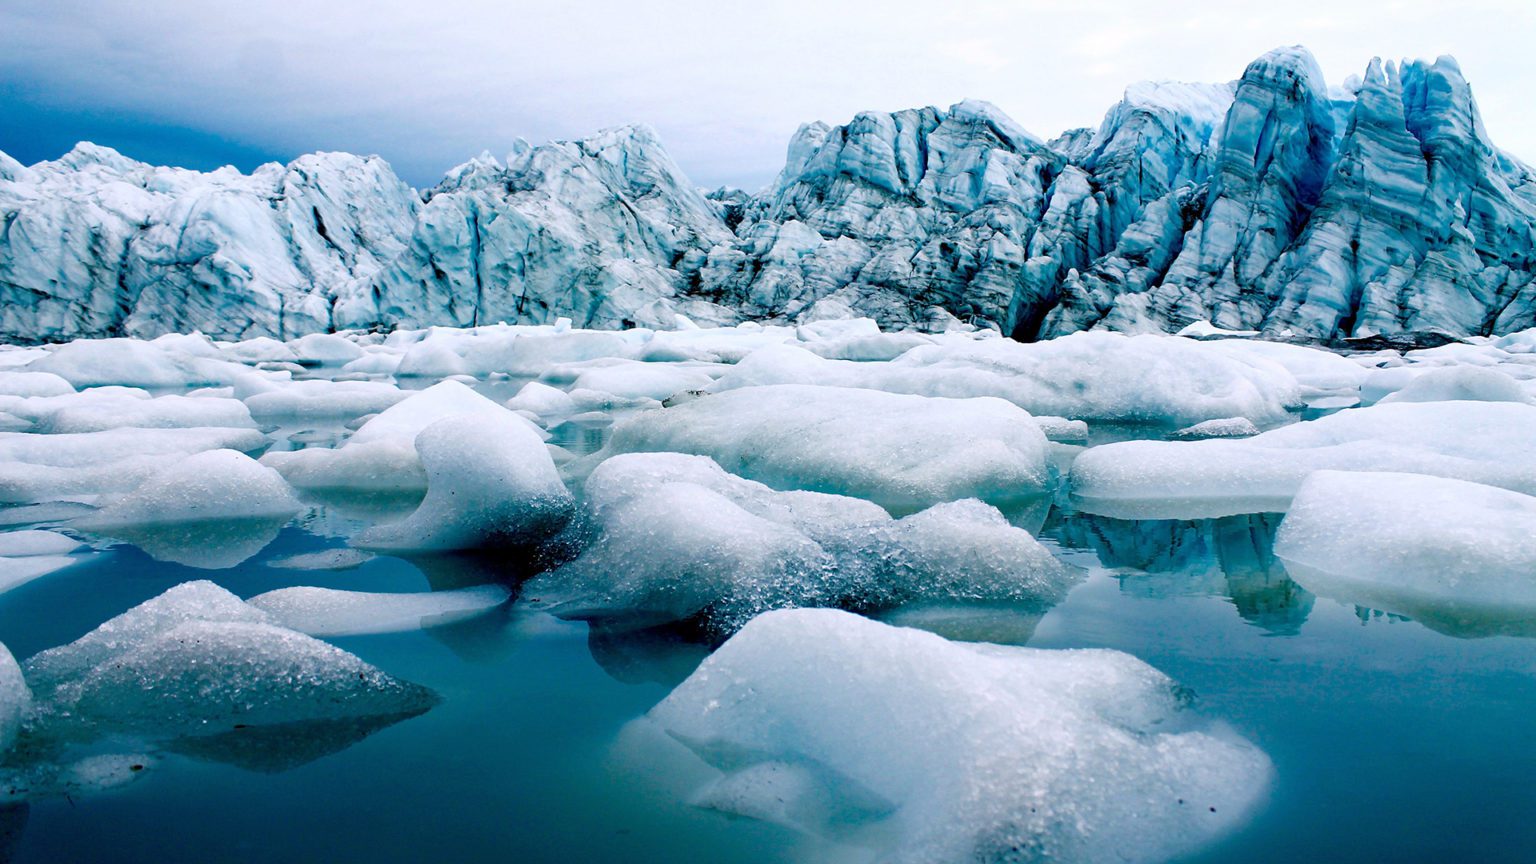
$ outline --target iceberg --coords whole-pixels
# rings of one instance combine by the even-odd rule
[[[838,606],[880,611],[923,600],[970,604],[1003,602],[1045,608],[1063,597],[1077,578],[1026,531],[1010,525],[998,510],[975,499],[940,504],[895,521],[882,508],[862,499],[805,491],[780,491],[728,473],[707,457],[670,453],[616,455],[600,464],[585,483],[585,499],[598,533],[576,559],[535,581],[542,605],[559,615],[636,626],[700,619],[714,633],[728,634],[763,610],[799,606]]]
[[[363,548],[436,551],[535,546],[558,532],[573,515],[574,504],[536,427],[491,402],[492,411],[449,416],[431,423],[415,436],[414,444],[427,477],[427,492],[419,507],[403,520],[376,525],[355,536],[353,543]]]
[[[595,459],[628,452],[685,452],[708,456],[726,470],[780,489],[799,489],[865,498],[896,512],[909,512],[940,502],[972,497],[999,504],[1041,497],[1050,490],[1053,480],[1046,456],[1046,439],[1028,413],[998,398],[945,399],[839,387],[780,385],[730,390],[658,410],[643,412],[617,426],[604,450]]]
[[[1529,494],[1536,490],[1536,406],[1503,402],[1405,402],[1352,409],[1240,439],[1182,442],[1128,441],[1091,448],[1075,459],[1069,478],[1074,504],[1090,512],[1125,518],[1198,519],[1245,513],[1284,511],[1307,476],[1321,469],[1420,473],[1497,486]]]
[[[768,612],[748,623],[648,714],[646,718],[723,774],[695,799],[705,806],[825,834],[867,823],[879,824],[877,859],[895,862],[1163,860],[1190,853],[1242,825],[1264,798],[1274,771],[1266,754],[1233,732],[1192,712],[1181,689],[1163,674],[1127,654],[1106,650],[1055,651],[950,642],[932,634],[873,622],[845,612],[807,609]]]
[[[1468,481],[1404,473],[1317,471],[1301,485],[1276,537],[1275,552],[1295,580],[1314,593],[1341,601],[1411,616],[1434,628],[1458,635],[1536,634],[1536,497]]]
[[[483,614],[505,603],[512,595],[505,586],[486,585],[460,589],[409,594],[366,592],[303,586],[279,589],[252,597],[246,602],[265,612],[275,624],[313,636],[326,637],[395,632],[454,623]]]

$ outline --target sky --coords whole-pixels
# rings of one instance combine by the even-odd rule
[[[778,173],[790,135],[805,121],[845,122],[860,110],[891,110],[984,98],[1042,138],[1098,122],[1128,84],[1139,80],[1226,81],[1237,78],[1247,63],[1275,46],[1301,44],[1312,50],[1332,84],[1363,72],[1370,58],[1458,57],[1495,144],[1529,162],[1536,162],[1536,60],[1536,3],[1531,0],[1445,0],[1288,0],[1284,2],[1098,0],[905,2],[624,0],[428,0],[273,0],[239,3],[216,0],[0,0],[0,149],[27,164],[60,156],[78,140],[93,140],[142,160],[205,170],[229,163],[243,169],[321,149],[382,155],[412,185],[430,186],[448,169],[485,150],[500,157],[520,137],[533,142],[580,137],[625,123],[649,123],[696,185],[760,188]]]

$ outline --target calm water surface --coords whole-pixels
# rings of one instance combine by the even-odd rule
[[[0,813],[0,862],[412,862],[423,861],[594,862],[774,862],[849,855],[777,827],[692,808],[686,794],[704,772],[681,751],[663,752],[623,731],[696,666],[707,647],[659,634],[602,634],[522,608],[517,601],[489,616],[424,631],[331,640],[395,676],[427,685],[444,698],[428,713],[379,729],[340,729],[274,745],[167,753],[139,780],[118,790],[74,800],[41,800]],[[1272,799],[1247,828],[1189,860],[1201,862],[1388,861],[1530,862],[1536,853],[1536,640],[1438,632],[1411,620],[1314,597],[1289,580],[1268,551],[1278,516],[1261,514],[1200,522],[1129,522],[1056,511],[1040,531],[1061,557],[1088,573],[1067,599],[1043,616],[997,610],[969,627],[972,635],[1050,648],[1109,646],[1142,657],[1197,693],[1200,710],[1228,722],[1270,754],[1278,771]],[[350,571],[299,571],[268,566],[271,561],[342,544],[332,535],[347,518],[323,508],[280,532],[260,553],[232,568],[208,571],[159,560],[125,544],[0,596],[0,638],[19,657],[75,639],[103,621],[186,580],[208,578],[244,597],[285,586],[314,585],[369,591],[419,591],[501,580],[518,587],[517,561],[378,557]],[[579,454],[601,442],[600,426],[558,429],[555,441]]]

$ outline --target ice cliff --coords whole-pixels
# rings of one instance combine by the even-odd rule
[[[1363,76],[1331,89],[1306,50],[1286,47],[1260,57],[1229,85],[1138,84],[1110,109],[1101,126],[1042,141],[984,102],[858,116],[842,127],[808,123],[792,137],[783,173],[761,193],[695,190],[649,128],[624,126],[581,141],[517,146],[503,161],[483,154],[421,193],[407,187],[379,158],[322,152],[244,175],[227,168],[207,174],[140,164],[106,148],[83,143],[60,159],[26,167],[0,153],[0,337],[25,341],[198,330],[220,337],[294,336],[334,329],[574,320],[578,326],[610,328],[769,319],[798,322],[867,314],[887,326],[936,324],[952,315],[1027,340],[1092,328],[1173,333],[1194,321],[1312,339],[1504,333],[1536,325],[1536,171],[1495,148],[1485,132],[1469,87],[1454,59],[1371,64]]]

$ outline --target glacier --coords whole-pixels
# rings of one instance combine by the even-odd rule
[[[1362,75],[1331,87],[1306,49],[1282,47],[1252,62],[1236,81],[1223,84],[1144,83],[1131,86],[1098,126],[1042,141],[986,102],[858,115],[845,125],[807,124],[794,133],[779,178],[760,192],[696,189],[647,126],[612,128],[584,140],[516,145],[504,159],[484,154],[454,169],[430,190],[410,189],[380,157],[320,152],[244,174],[229,168],[207,173],[144,164],[84,142],[59,159],[26,167],[0,153],[0,338],[28,342],[200,332],[219,339],[290,338],[339,330],[573,322],[582,329],[679,328],[757,320],[794,324],[868,316],[886,328],[946,329],[957,319],[1027,341],[1089,329],[1172,333],[1193,325],[1314,341],[1431,343],[1451,337],[1504,334],[1536,326],[1536,171],[1492,145],[1467,82],[1455,60],[1372,62]]]

